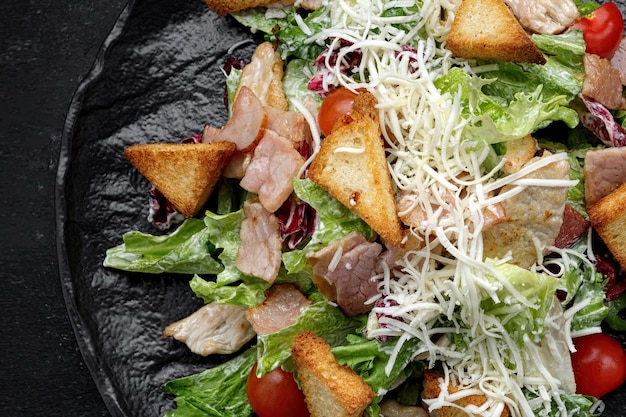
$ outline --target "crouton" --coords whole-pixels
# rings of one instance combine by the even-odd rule
[[[432,399],[436,398],[441,394],[440,379],[444,377],[443,373],[438,370],[424,370],[423,399]],[[472,394],[459,399],[453,402],[460,407],[474,406],[481,407],[487,400],[486,395],[480,395]],[[432,416],[436,415],[439,417],[467,417],[468,414],[460,408],[449,406],[444,406],[429,413]],[[459,392],[459,388],[449,383],[447,390],[451,394]],[[499,417],[508,417],[511,413],[506,405]]]
[[[340,365],[335,359],[328,344],[321,338],[309,331],[305,331],[296,336],[292,351],[292,355],[300,382],[311,417],[360,417],[376,395],[371,388],[349,367]]]
[[[205,204],[217,182],[220,178],[224,167],[229,161],[236,149],[236,144],[228,142],[218,142],[209,144],[199,143],[157,143],[133,145],[125,149],[124,154],[134,167],[149,181],[187,218],[193,217]]]
[[[620,187],[598,201],[587,209],[588,214],[592,225],[621,266],[626,270],[626,183],[623,183]]]
[[[378,116],[375,109],[376,100],[371,93],[361,93],[356,97],[349,114],[338,120],[330,134],[323,140],[319,153],[313,161],[308,172],[309,178],[326,190],[340,202],[360,217],[385,240],[395,246],[402,246],[403,233],[398,216],[391,177],[388,169]]]
[[[547,60],[535,45],[503,0],[463,0],[458,9],[453,21],[447,41],[447,48],[456,56],[468,59],[479,59],[544,64]]]
[[[221,16],[243,10],[256,7],[264,7],[276,2],[276,0],[204,0],[210,10]],[[282,4],[288,5],[294,2],[286,0]]]

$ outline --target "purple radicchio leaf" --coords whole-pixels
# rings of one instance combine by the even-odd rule
[[[580,94],[580,97],[585,105],[587,111],[583,111],[579,114],[581,122],[585,127],[591,131],[605,144],[611,147],[617,147],[626,146],[626,131],[614,118],[610,111],[603,105],[591,98]]]

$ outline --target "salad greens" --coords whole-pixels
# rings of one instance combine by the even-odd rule
[[[275,43],[285,63],[284,87],[292,112],[302,108],[295,105],[311,98],[317,106],[323,98],[311,91],[310,81],[316,77],[320,84],[377,89],[388,118],[383,134],[387,140],[390,168],[399,188],[433,192],[447,187],[449,194],[441,193],[436,205],[425,206],[432,212],[443,210],[446,196],[454,193],[456,209],[472,212],[448,230],[431,225],[420,231],[423,242],[401,258],[399,272],[380,278],[382,295],[389,303],[375,314],[348,317],[335,305],[327,301],[314,285],[306,256],[356,231],[370,241],[378,239],[371,227],[321,187],[307,178],[293,178],[294,200],[316,212],[315,228],[303,243],[282,252],[282,264],[275,283],[292,283],[313,302],[302,310],[297,322],[271,334],[258,335],[254,345],[215,368],[167,382],[162,389],[175,396],[177,407],[165,417],[212,416],[249,416],[254,414],[245,394],[246,380],[255,362],[259,376],[281,366],[293,370],[291,347],[297,334],[309,329],[328,342],[337,361],[352,368],[378,395],[366,411],[369,417],[380,416],[380,399],[390,391],[408,403],[418,403],[421,370],[436,364],[451,373],[461,370],[468,385],[477,386],[475,371],[489,377],[495,393],[514,385],[507,394],[513,415],[590,416],[596,399],[568,392],[553,376],[535,385],[518,383],[517,368],[526,366],[542,343],[554,343],[545,328],[555,311],[567,310],[571,332],[596,332],[605,318],[615,329],[626,329],[626,323],[617,314],[626,307],[625,296],[605,304],[606,282],[590,260],[586,236],[567,249],[553,249],[553,256],[529,270],[498,259],[465,260],[476,250],[476,238],[464,224],[478,210],[461,199],[500,167],[507,141],[537,134],[540,146],[556,154],[567,154],[571,179],[579,182],[568,189],[567,203],[585,217],[583,163],[585,151],[600,146],[579,126],[579,116],[572,104],[582,87],[585,46],[581,31],[574,30],[558,35],[532,35],[532,40],[548,59],[546,65],[452,60],[443,47],[445,24],[437,12],[428,17],[424,2],[380,2],[383,9],[372,11],[371,28],[361,22],[356,11],[346,12],[348,7],[360,8],[357,2],[326,1],[319,9],[305,13],[295,6],[248,9],[232,14],[237,21]],[[207,303],[233,304],[246,309],[263,303],[271,283],[242,273],[236,266],[246,193],[232,180],[224,180],[217,190],[217,202],[199,219],[187,219],[169,235],[154,236],[134,230],[123,235],[123,243],[107,251],[104,266],[132,272],[192,274],[191,291]],[[342,62],[336,37],[342,35],[343,46],[360,53],[354,67],[319,73],[319,56]],[[436,63],[406,71],[389,82],[374,63],[393,68],[400,53],[407,53],[409,65],[419,61]],[[239,86],[240,69],[232,68],[225,78],[230,105]],[[435,181],[420,183],[419,170],[438,159],[425,172],[440,171]],[[545,378],[545,370],[539,364],[526,370],[528,380]],[[564,126],[570,134],[565,140],[550,136],[549,126]],[[421,96],[404,89],[403,77],[419,84]],[[420,142],[420,135],[442,136],[441,142]],[[583,15],[593,10],[595,3],[578,3]],[[448,120],[448,126],[428,125],[429,118]],[[626,125],[626,112],[615,112],[615,119]],[[363,40],[350,32],[354,26],[363,30]],[[423,98],[428,92],[436,97],[437,105]],[[464,297],[477,301],[471,308],[463,304]],[[429,246],[443,248],[430,255]],[[459,177],[476,176],[463,183]],[[495,356],[485,361],[485,352]]]

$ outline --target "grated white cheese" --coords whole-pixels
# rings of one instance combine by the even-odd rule
[[[428,361],[430,367],[441,361],[445,375],[438,398],[424,400],[431,411],[446,406],[459,407],[453,402],[466,395],[485,394],[487,401],[480,407],[470,406],[464,411],[483,416],[499,416],[507,406],[512,416],[534,417],[534,410],[560,401],[561,382],[552,376],[532,340],[521,348],[503,325],[526,308],[537,308],[537,300],[525,298],[493,265],[483,262],[482,230],[485,223],[484,211],[531,186],[568,187],[576,184],[572,181],[525,178],[530,174],[550,164],[567,158],[566,154],[555,154],[538,159],[513,175],[495,178],[504,161],[485,174],[482,166],[488,155],[488,147],[462,140],[467,121],[463,118],[460,94],[442,94],[435,86],[435,81],[453,67],[459,67],[471,74],[494,70],[495,65],[473,67],[466,61],[455,58],[443,46],[460,0],[423,0],[419,13],[412,12],[413,0],[339,0],[333,2],[332,27],[310,37],[309,42],[328,43],[330,50],[337,51],[336,62],[327,54],[324,64],[328,77],[324,78],[325,87],[342,85],[354,91],[364,88],[376,96],[391,176],[398,191],[411,196],[411,205],[404,213],[416,210],[423,212],[425,220],[411,229],[410,240],[419,243],[415,249],[407,250],[394,269],[385,264],[378,280],[380,292],[398,305],[374,308],[372,312],[381,315],[379,327],[368,329],[371,337],[398,336],[386,370],[390,372],[404,343],[413,338],[420,340],[413,357]],[[484,311],[481,305],[485,299],[508,303],[500,312],[508,317],[502,321]],[[341,67],[356,50],[362,55],[359,66],[349,75]],[[567,311],[563,330],[571,350],[570,322],[574,311]],[[446,335],[460,337],[468,348],[457,351]],[[390,8],[405,8],[405,15],[385,14]],[[505,288],[510,295],[506,300],[498,300],[498,291]],[[538,395],[539,399],[527,400],[521,388]],[[361,153],[363,149],[341,148],[335,152]],[[449,381],[463,389],[455,393],[448,392]],[[495,195],[505,185],[512,186],[508,192]],[[537,243],[537,253],[543,250]]]

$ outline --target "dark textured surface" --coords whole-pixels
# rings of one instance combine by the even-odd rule
[[[81,86],[70,111],[69,122],[62,146],[60,199],[59,238],[66,243],[61,265],[63,282],[71,317],[88,364],[94,371],[94,378],[110,405],[112,414],[122,416],[159,416],[175,406],[160,387],[172,378],[195,373],[222,359],[218,357],[202,358],[189,353],[185,345],[161,338],[166,325],[191,313],[200,305],[188,286],[189,276],[146,276],[105,269],[101,266],[106,249],[121,243],[122,232],[136,229],[155,232],[147,222],[147,183],[125,159],[123,149],[131,144],[159,141],[178,141],[192,134],[200,133],[205,123],[221,126],[226,122],[226,109],[223,103],[225,84],[222,68],[230,47],[251,37],[248,32],[234,25],[232,19],[214,16],[200,1],[145,0],[136,2],[128,15],[124,14],[108,40],[105,54],[100,57],[89,81]],[[253,42],[235,50],[244,59],[253,53]]]
[[[109,416],[108,411],[83,361],[68,317],[59,282],[55,236],[55,216],[54,197],[56,168],[65,116],[73,93],[81,78],[88,72],[101,45],[127,0],[66,0],[58,1],[10,0],[0,2],[0,196],[2,209],[0,213],[0,309],[2,316],[0,349],[0,416]]]
[[[185,277],[152,277],[105,271],[100,266],[105,249],[118,243],[122,232],[134,227],[150,230],[145,221],[145,183],[124,160],[120,151],[129,143],[178,139],[198,131],[207,120],[219,126],[224,120],[220,66],[227,49],[237,40],[246,38],[246,34],[207,12],[201,0],[138,0],[130,15],[123,14],[92,71],[88,72],[102,43],[124,7],[125,0],[68,0],[52,2],[21,1],[0,2],[0,171],[2,200],[0,245],[0,305],[5,316],[2,326],[0,385],[0,416],[157,416],[174,405],[159,389],[169,377],[187,374],[208,365],[210,361],[190,355],[184,347],[161,338],[162,326],[194,309],[194,302]],[[54,193],[64,120],[74,90],[85,73],[90,77],[76,96],[67,122],[74,128],[65,132],[60,171],[67,174],[61,196],[67,203],[67,218],[56,218]],[[626,401],[623,390],[607,397],[608,417],[626,416]],[[54,223],[58,222],[67,245],[60,266],[64,272],[59,281]],[[68,296],[69,319],[62,293]],[[249,56],[250,45],[240,55]],[[84,352],[83,362],[76,339]]]

